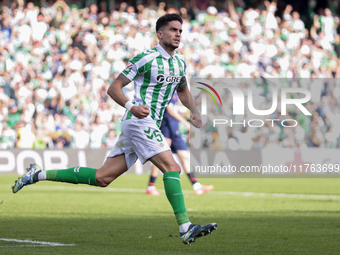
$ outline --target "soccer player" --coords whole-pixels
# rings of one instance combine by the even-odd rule
[[[212,185],[204,185],[198,182],[195,176],[194,172],[190,172],[190,168],[189,153],[186,148],[186,146],[181,136],[179,128],[179,123],[182,122],[188,131],[190,129],[190,125],[188,121],[179,114],[177,110],[178,96],[176,92],[175,92],[169,104],[166,108],[164,114],[162,123],[160,129],[162,133],[168,142],[172,152],[177,154],[182,164],[184,170],[188,176],[193,186],[193,191],[195,195],[200,195],[210,191],[215,187]],[[148,186],[146,190],[146,194],[156,196],[160,196],[160,193],[155,186],[155,182],[158,175],[159,171],[155,165],[152,165],[152,169]]]
[[[165,109],[171,100],[173,93],[177,91],[179,98],[185,107],[191,110],[190,122],[197,128],[201,127],[202,121],[189,90],[185,79],[186,63],[184,56],[174,50],[180,46],[183,19],[177,14],[166,14],[158,19],[156,23],[156,31],[159,42],[155,47],[133,57],[128,63],[126,68],[109,87],[107,92],[110,97],[120,105],[128,109],[122,119],[122,133],[103,165],[98,169],[83,167],[76,167],[60,170],[43,170],[36,164],[31,164],[27,173],[18,179],[12,188],[15,193],[25,186],[43,180],[67,182],[76,184],[81,183],[103,187],[107,186],[132,166],[138,157],[143,164],[149,160],[164,173],[163,178],[166,195],[173,209],[179,228],[183,243],[189,244],[199,237],[205,236],[218,227],[213,223],[203,226],[191,223],[186,212],[183,194],[180,183],[180,166],[175,162],[168,144],[159,129]],[[132,102],[127,99],[122,90],[122,88],[134,80],[135,95]]]

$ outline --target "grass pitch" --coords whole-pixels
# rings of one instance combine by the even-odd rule
[[[199,196],[194,196],[188,178],[182,174],[182,186],[185,191],[185,200],[190,220],[194,223],[203,224],[214,222],[218,223],[218,230],[211,235],[200,238],[190,247],[183,244],[178,236],[178,228],[170,206],[164,193],[159,197],[148,196],[144,194],[148,179],[147,175],[128,174],[121,177],[106,188],[97,188],[83,185],[43,182],[26,187],[17,194],[12,194],[11,187],[18,176],[10,175],[0,175],[0,254],[157,254],[313,254],[339,254],[340,248],[340,179],[200,179],[202,184],[215,184],[213,192]],[[155,185],[162,190],[163,184],[160,176]],[[50,246],[55,243],[74,246]]]

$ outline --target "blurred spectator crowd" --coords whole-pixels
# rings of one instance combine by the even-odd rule
[[[124,68],[130,58],[156,44],[155,25],[157,18],[166,13],[178,13],[184,18],[182,40],[179,51],[187,57],[187,78],[247,78],[257,84],[270,108],[271,91],[265,89],[269,84],[254,81],[262,77],[276,79],[285,83],[309,89],[313,97],[307,107],[312,113],[311,117],[301,116],[297,113],[288,113],[299,120],[299,129],[284,129],[279,125],[250,130],[241,126],[224,129],[224,138],[220,139],[222,131],[205,125],[208,132],[200,138],[204,145],[220,149],[243,149],[262,148],[272,143],[284,147],[308,146],[317,147],[339,147],[340,121],[339,105],[340,87],[335,81],[340,75],[340,37],[337,31],[339,19],[331,8],[321,8],[309,14],[312,21],[307,29],[298,12],[290,5],[285,5],[279,14],[277,2],[260,1],[256,6],[246,4],[244,0],[221,1],[216,5],[211,1],[197,1],[189,0],[166,3],[150,0],[133,6],[124,2],[118,3],[111,9],[105,1],[84,8],[62,1],[41,0],[39,7],[30,2],[4,0],[2,4],[0,18],[0,149],[16,148],[112,148],[121,132],[121,118],[126,110],[107,97],[106,89]],[[217,111],[229,114],[232,106],[228,95],[224,95],[227,105]],[[124,93],[131,98],[133,94],[133,82],[124,88]],[[316,1],[308,1],[311,7]],[[276,118],[281,118],[277,112]]]

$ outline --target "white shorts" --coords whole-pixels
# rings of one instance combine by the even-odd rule
[[[149,117],[142,119],[134,118],[122,121],[122,133],[119,138],[115,146],[107,157],[113,157],[124,153],[127,166],[128,170],[136,161],[139,158],[142,164],[144,164],[152,157],[160,153],[171,149],[168,144],[154,120]]]

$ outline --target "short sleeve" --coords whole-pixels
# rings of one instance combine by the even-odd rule
[[[135,79],[138,75],[138,70],[137,65],[132,63],[132,62],[129,61],[126,67],[123,71],[122,73],[131,81]]]

